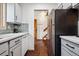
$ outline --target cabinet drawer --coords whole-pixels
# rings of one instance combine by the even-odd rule
[[[8,56],[8,51],[7,51],[2,54],[0,56]]]
[[[21,44],[20,43],[16,45],[10,49],[10,56],[21,56]]]
[[[8,50],[8,42],[6,43],[0,44],[0,55],[6,51]]]
[[[61,55],[64,56],[78,56],[75,54],[71,51],[62,45],[61,50]]]
[[[61,44],[67,48],[74,53],[78,55],[79,55],[79,45],[76,44],[69,41],[65,40],[62,39],[61,41],[62,43]]]
[[[61,56],[71,56],[70,53],[67,53],[70,51],[66,50],[62,45],[61,50]]]
[[[17,38],[13,40],[10,41],[10,48],[11,48],[15,45],[16,45],[21,42],[21,37]]]

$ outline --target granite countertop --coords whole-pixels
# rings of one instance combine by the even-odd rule
[[[10,33],[8,34],[0,35],[0,43],[6,42],[15,38],[22,36],[26,34],[30,34],[28,33]]]
[[[64,39],[72,42],[76,44],[79,44],[79,37],[75,36],[60,36],[61,39]]]

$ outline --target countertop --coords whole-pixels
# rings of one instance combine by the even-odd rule
[[[72,42],[76,44],[79,44],[79,37],[75,36],[60,36],[61,39],[64,39]]]
[[[8,33],[10,34],[6,34],[0,35],[0,43],[6,42],[15,38],[22,36],[26,34],[30,34],[28,33]]]

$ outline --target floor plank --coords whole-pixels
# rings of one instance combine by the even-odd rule
[[[26,56],[48,56],[48,52],[47,48],[46,41],[41,40],[37,40],[36,43],[36,47],[35,45],[36,49],[37,50],[31,51],[29,49],[25,55]]]

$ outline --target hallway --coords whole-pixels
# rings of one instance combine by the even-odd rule
[[[29,51],[31,50],[27,51],[28,52],[24,55],[26,56],[48,56],[47,44],[47,40],[37,40],[36,42],[36,46],[35,47],[37,48],[33,51]]]

